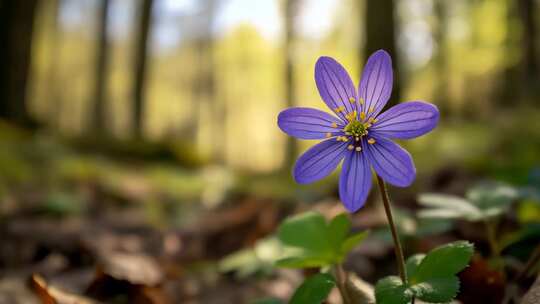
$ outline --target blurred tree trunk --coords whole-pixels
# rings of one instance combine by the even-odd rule
[[[534,90],[540,78],[537,57],[538,55],[536,42],[538,42],[537,31],[537,19],[536,21],[537,7],[534,0],[519,0],[519,9],[523,28],[522,45],[522,63],[523,83],[525,86],[525,90],[527,97],[531,98],[531,91]]]
[[[519,68],[516,64],[506,64],[503,68],[500,73],[498,88],[494,93],[496,102],[498,107],[511,107],[512,105],[507,101],[512,100],[517,101],[519,98],[520,85]],[[521,44],[520,33],[516,30],[521,22],[519,16],[517,1],[513,0],[506,0],[506,26],[505,51],[508,63],[512,63],[517,60],[512,60],[517,52],[521,49],[520,44]]]
[[[137,22],[137,29],[136,34],[138,35],[135,48],[134,68],[133,95],[133,131],[136,138],[141,138],[143,134],[144,105],[146,72],[147,66],[149,31],[151,24],[153,0],[142,0],[141,7],[140,6]]]
[[[96,52],[95,88],[94,95],[93,131],[97,131],[99,133],[103,133],[106,129],[106,112],[107,80],[108,52],[109,47],[108,44],[107,30],[108,26],[108,17],[110,5],[110,0],[101,0],[99,12],[98,31],[98,42]]]
[[[213,27],[218,0],[205,0],[200,2],[200,10],[198,15],[196,39],[195,43],[197,51],[197,75],[195,78],[195,93],[197,104],[198,113],[197,117],[199,121],[197,123],[199,128],[204,125],[208,126],[210,145],[208,145],[211,159],[216,163],[223,164],[225,159],[225,137],[226,109],[221,99],[216,98],[216,89],[215,60],[214,56],[215,46],[213,31]]]
[[[434,36],[437,46],[437,52],[434,58],[434,62],[437,76],[438,77],[435,92],[434,102],[436,103],[441,113],[449,113],[449,109],[451,109],[448,87],[449,78],[448,76],[449,72],[448,61],[448,36],[448,25],[447,6],[449,3],[445,0],[435,0],[434,7],[435,15],[437,19],[437,24]]]
[[[365,58],[362,62],[366,61],[369,55],[380,49],[386,50],[392,57],[394,73],[394,82],[392,95],[386,106],[387,107],[398,103],[400,96],[400,83],[402,80],[395,71],[400,71],[399,66],[400,62],[396,46],[396,29],[395,4],[393,0],[370,0],[366,2],[364,21],[365,19],[365,33],[366,41],[360,58]]]
[[[515,101],[528,102],[532,102],[540,96],[540,90],[537,85],[540,80],[540,74],[537,57],[538,56],[537,41],[538,41],[536,13],[537,6],[534,0],[508,0],[507,5],[507,28],[508,32],[506,42],[506,50],[509,58],[515,58],[515,54],[519,52],[520,61],[515,64],[507,66],[502,72],[500,87],[498,94],[498,102],[500,107],[510,107],[515,106]]]
[[[49,86],[48,95],[49,103],[51,106],[48,115],[48,123],[56,128],[60,127],[62,108],[62,97],[59,91],[60,80],[59,73],[59,56],[62,31],[59,25],[59,16],[62,0],[51,0],[50,2],[51,6],[49,7],[50,13],[50,51],[49,63],[47,73],[47,78],[51,85]]]
[[[31,64],[31,54],[34,19],[38,2],[37,0],[26,0],[24,1],[0,1],[0,117],[18,124],[26,126],[31,126],[34,122],[29,115],[27,105],[27,82]]]
[[[295,19],[298,13],[300,4],[300,0],[284,0],[284,21],[285,35],[284,48],[285,68],[284,72],[285,84],[285,99],[287,107],[294,107],[296,103],[295,84],[295,80],[294,76],[295,72],[294,67],[294,45],[296,40]],[[292,136],[287,136],[286,148],[284,165],[286,170],[288,170],[294,165],[295,159],[298,154],[298,147],[297,142]]]

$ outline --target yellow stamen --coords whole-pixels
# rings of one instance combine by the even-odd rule
[[[354,148],[354,146],[353,145],[349,145],[348,148],[348,150],[353,150]]]
[[[363,149],[359,146],[354,149],[358,152],[359,152]]]
[[[365,120],[366,116],[365,112],[363,110],[360,114],[360,118],[361,120]]]
[[[334,128],[337,128],[337,124],[338,123],[334,122],[330,125]]]
[[[374,118],[372,117],[370,117],[367,122],[370,124],[374,121]]]
[[[332,133],[328,132],[327,134],[326,132],[326,138],[328,138],[332,136]]]
[[[364,105],[365,102],[363,98],[361,96],[359,100],[360,105]]]
[[[338,107],[334,109],[336,111],[334,112],[340,113],[338,112],[342,112],[346,109],[345,108],[344,106],[339,106],[341,107]]]
[[[349,100],[350,103],[354,103],[356,101],[354,97],[350,97]]]
[[[373,123],[379,122],[378,121],[378,119],[376,117],[374,120],[373,118]]]
[[[355,137],[355,140],[358,141],[361,139],[359,137]]]
[[[371,106],[368,111],[368,113],[373,113],[374,111],[374,106]]]
[[[368,139],[368,143],[371,144],[375,144],[376,142],[377,141],[373,138],[369,138],[371,139]]]
[[[355,120],[356,120],[357,113],[356,109],[355,111],[351,112],[346,115],[346,118],[351,122]]]

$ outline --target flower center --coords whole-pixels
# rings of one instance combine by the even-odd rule
[[[363,123],[357,120],[353,120],[349,122],[349,123],[344,129],[345,134],[355,137],[361,137],[368,134],[368,126]]]
[[[342,135],[336,137],[337,141],[345,142],[349,142],[351,140],[349,145],[346,147],[350,150],[354,150],[358,152],[362,152],[362,145],[360,140],[364,136],[368,135],[368,130],[372,125],[372,124],[377,122],[377,119],[371,117],[366,121],[366,116],[363,110],[360,114],[360,120],[357,119],[357,113],[358,112],[354,111],[347,114],[346,117],[349,123],[343,128],[344,136]],[[369,138],[367,142],[368,144],[372,145],[376,143],[376,140],[373,138]],[[327,133],[325,137],[331,137],[333,133]],[[334,123],[331,126],[335,128],[338,124]]]

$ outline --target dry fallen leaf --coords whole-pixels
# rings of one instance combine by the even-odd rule
[[[540,275],[539,275],[532,286],[531,287],[522,299],[521,304],[536,304],[540,303]]]
[[[101,260],[101,266],[104,273],[118,280],[124,280],[134,284],[139,284],[147,286],[156,286],[162,282],[164,277],[161,269],[157,262],[152,258],[148,256],[140,254],[108,253],[109,254],[104,254]]]
[[[87,289],[87,293],[93,297],[105,301],[112,299],[118,296],[124,296],[128,298],[129,303],[162,304],[169,303],[168,298],[162,287],[164,280],[164,274],[159,264],[152,257],[140,254],[130,254],[114,252],[109,252],[102,255],[93,281]]]
[[[38,297],[42,304],[97,304],[100,303],[85,297],[69,293],[52,286],[48,285],[44,278],[37,274],[33,274],[30,279],[30,283],[34,291]]]

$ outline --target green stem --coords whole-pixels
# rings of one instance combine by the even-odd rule
[[[500,250],[496,237],[496,230],[495,223],[488,219],[484,221],[486,229],[486,232],[491,252],[492,256],[493,257],[499,260],[501,257]]]
[[[347,278],[346,272],[345,271],[341,263],[335,265],[335,270],[336,280],[337,286],[342,298],[343,302],[343,304],[348,304],[352,303],[349,297],[346,286]]]
[[[401,244],[399,238],[396,225],[395,225],[391,209],[389,197],[385,182],[383,181],[381,177],[377,175],[377,179],[379,188],[383,202],[384,207],[389,226],[393,237],[395,255],[397,260],[399,275],[405,285],[407,283],[407,279],[404,256]]]

